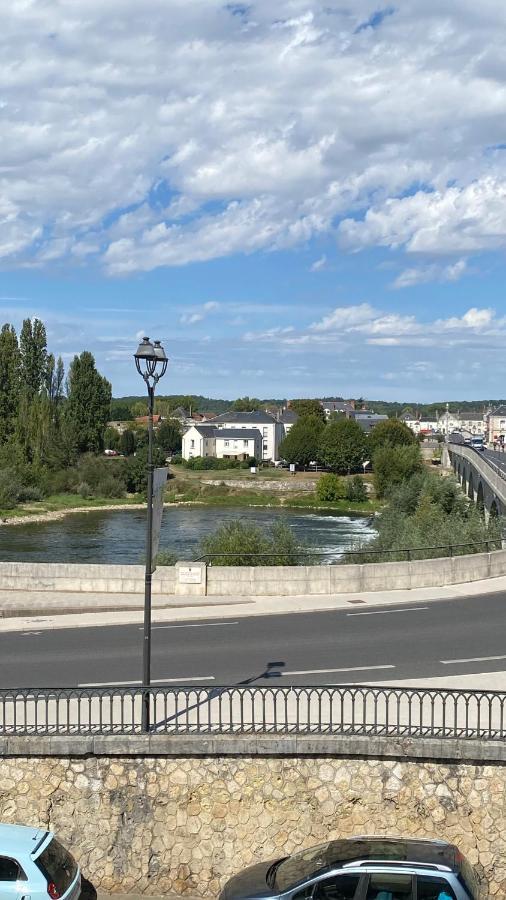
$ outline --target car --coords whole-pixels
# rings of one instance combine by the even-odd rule
[[[81,873],[78,865],[67,849],[58,841],[53,832],[35,827],[0,823],[0,897],[5,900],[49,900],[78,900],[81,893]]]
[[[353,838],[336,840],[278,859],[248,867],[228,881],[220,896],[220,900],[347,900],[477,900],[479,893],[478,879],[472,867],[456,846],[441,840],[427,840],[415,838],[358,836]]]

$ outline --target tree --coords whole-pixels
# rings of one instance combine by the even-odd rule
[[[353,419],[343,419],[326,425],[321,436],[319,450],[319,457],[322,463],[334,471],[343,474],[358,469],[366,458],[366,438],[360,425]]]
[[[378,423],[371,432],[368,442],[370,451],[373,454],[379,447],[386,446],[398,446],[414,444],[416,441],[416,437],[409,427],[405,423],[398,419],[391,418]]]
[[[47,341],[45,327],[41,320],[28,318],[23,321],[20,337],[20,374],[22,390],[26,392],[30,400],[39,393],[46,382],[48,356],[47,351]]]
[[[169,419],[162,422],[159,426],[156,432],[156,444],[167,453],[181,453],[182,439],[179,421]]]
[[[115,450],[119,450],[120,442],[120,434],[117,429],[111,426],[105,428],[103,440],[103,444],[105,449]]]
[[[20,359],[18,343],[15,330],[10,324],[4,324],[0,333],[0,443],[5,443],[14,433],[19,400],[19,365]]]
[[[393,487],[402,483],[417,473],[422,471],[422,461],[420,448],[417,442],[413,444],[394,447],[386,445],[377,449],[373,456],[374,485],[378,497],[383,497],[390,492]]]
[[[290,401],[290,409],[295,412],[300,418],[314,416],[320,418],[322,422],[325,422],[325,414],[322,406],[319,400],[315,399],[298,399]]]
[[[70,366],[68,381],[68,397],[65,409],[65,419],[73,447],[79,454],[87,451],[96,452],[102,450],[104,430],[109,417],[111,397],[111,385],[96,369],[94,357],[89,351],[84,351],[79,356],[75,356]]]
[[[291,463],[295,463],[301,465],[307,465],[312,461],[317,459],[320,439],[324,425],[319,417],[311,416],[304,418],[300,418],[291,428],[279,447],[279,453],[281,458],[286,460]]]
[[[126,456],[130,456],[134,453],[135,449],[135,436],[133,430],[127,429],[123,431],[120,437],[120,451]]]
[[[119,400],[112,400],[110,414],[110,419],[116,421],[130,421],[132,418],[132,411],[129,405]]]
[[[237,412],[243,412],[257,411],[262,409],[262,405],[261,401],[257,398],[250,398],[247,396],[240,398],[236,399],[232,405],[232,409]]]

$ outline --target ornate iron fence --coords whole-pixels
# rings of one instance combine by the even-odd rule
[[[375,736],[425,738],[506,740],[506,692],[343,685],[310,687],[278,686],[191,687],[109,688],[3,689],[0,693],[0,736],[25,735],[136,735],[141,733],[142,707],[145,696],[149,696],[151,733],[167,735],[242,735],[265,734]]]

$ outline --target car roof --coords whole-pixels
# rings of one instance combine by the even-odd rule
[[[449,868],[453,871],[459,870],[460,854],[455,846],[444,841],[433,840],[360,836],[355,838],[332,841],[328,844],[325,855],[327,865],[332,866],[350,864],[354,862],[372,860],[391,864],[400,863],[407,863],[444,866]]]
[[[50,833],[43,829],[35,827],[0,823],[0,854],[19,854],[30,855],[38,846]]]

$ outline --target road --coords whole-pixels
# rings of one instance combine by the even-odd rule
[[[315,684],[393,681],[506,670],[506,593],[407,605],[362,609],[359,603],[350,609],[319,612],[157,624],[153,626],[153,680],[158,683],[228,685],[240,683]],[[141,670],[142,628],[139,624],[7,633],[0,634],[0,686],[5,687],[42,687],[137,684]]]

